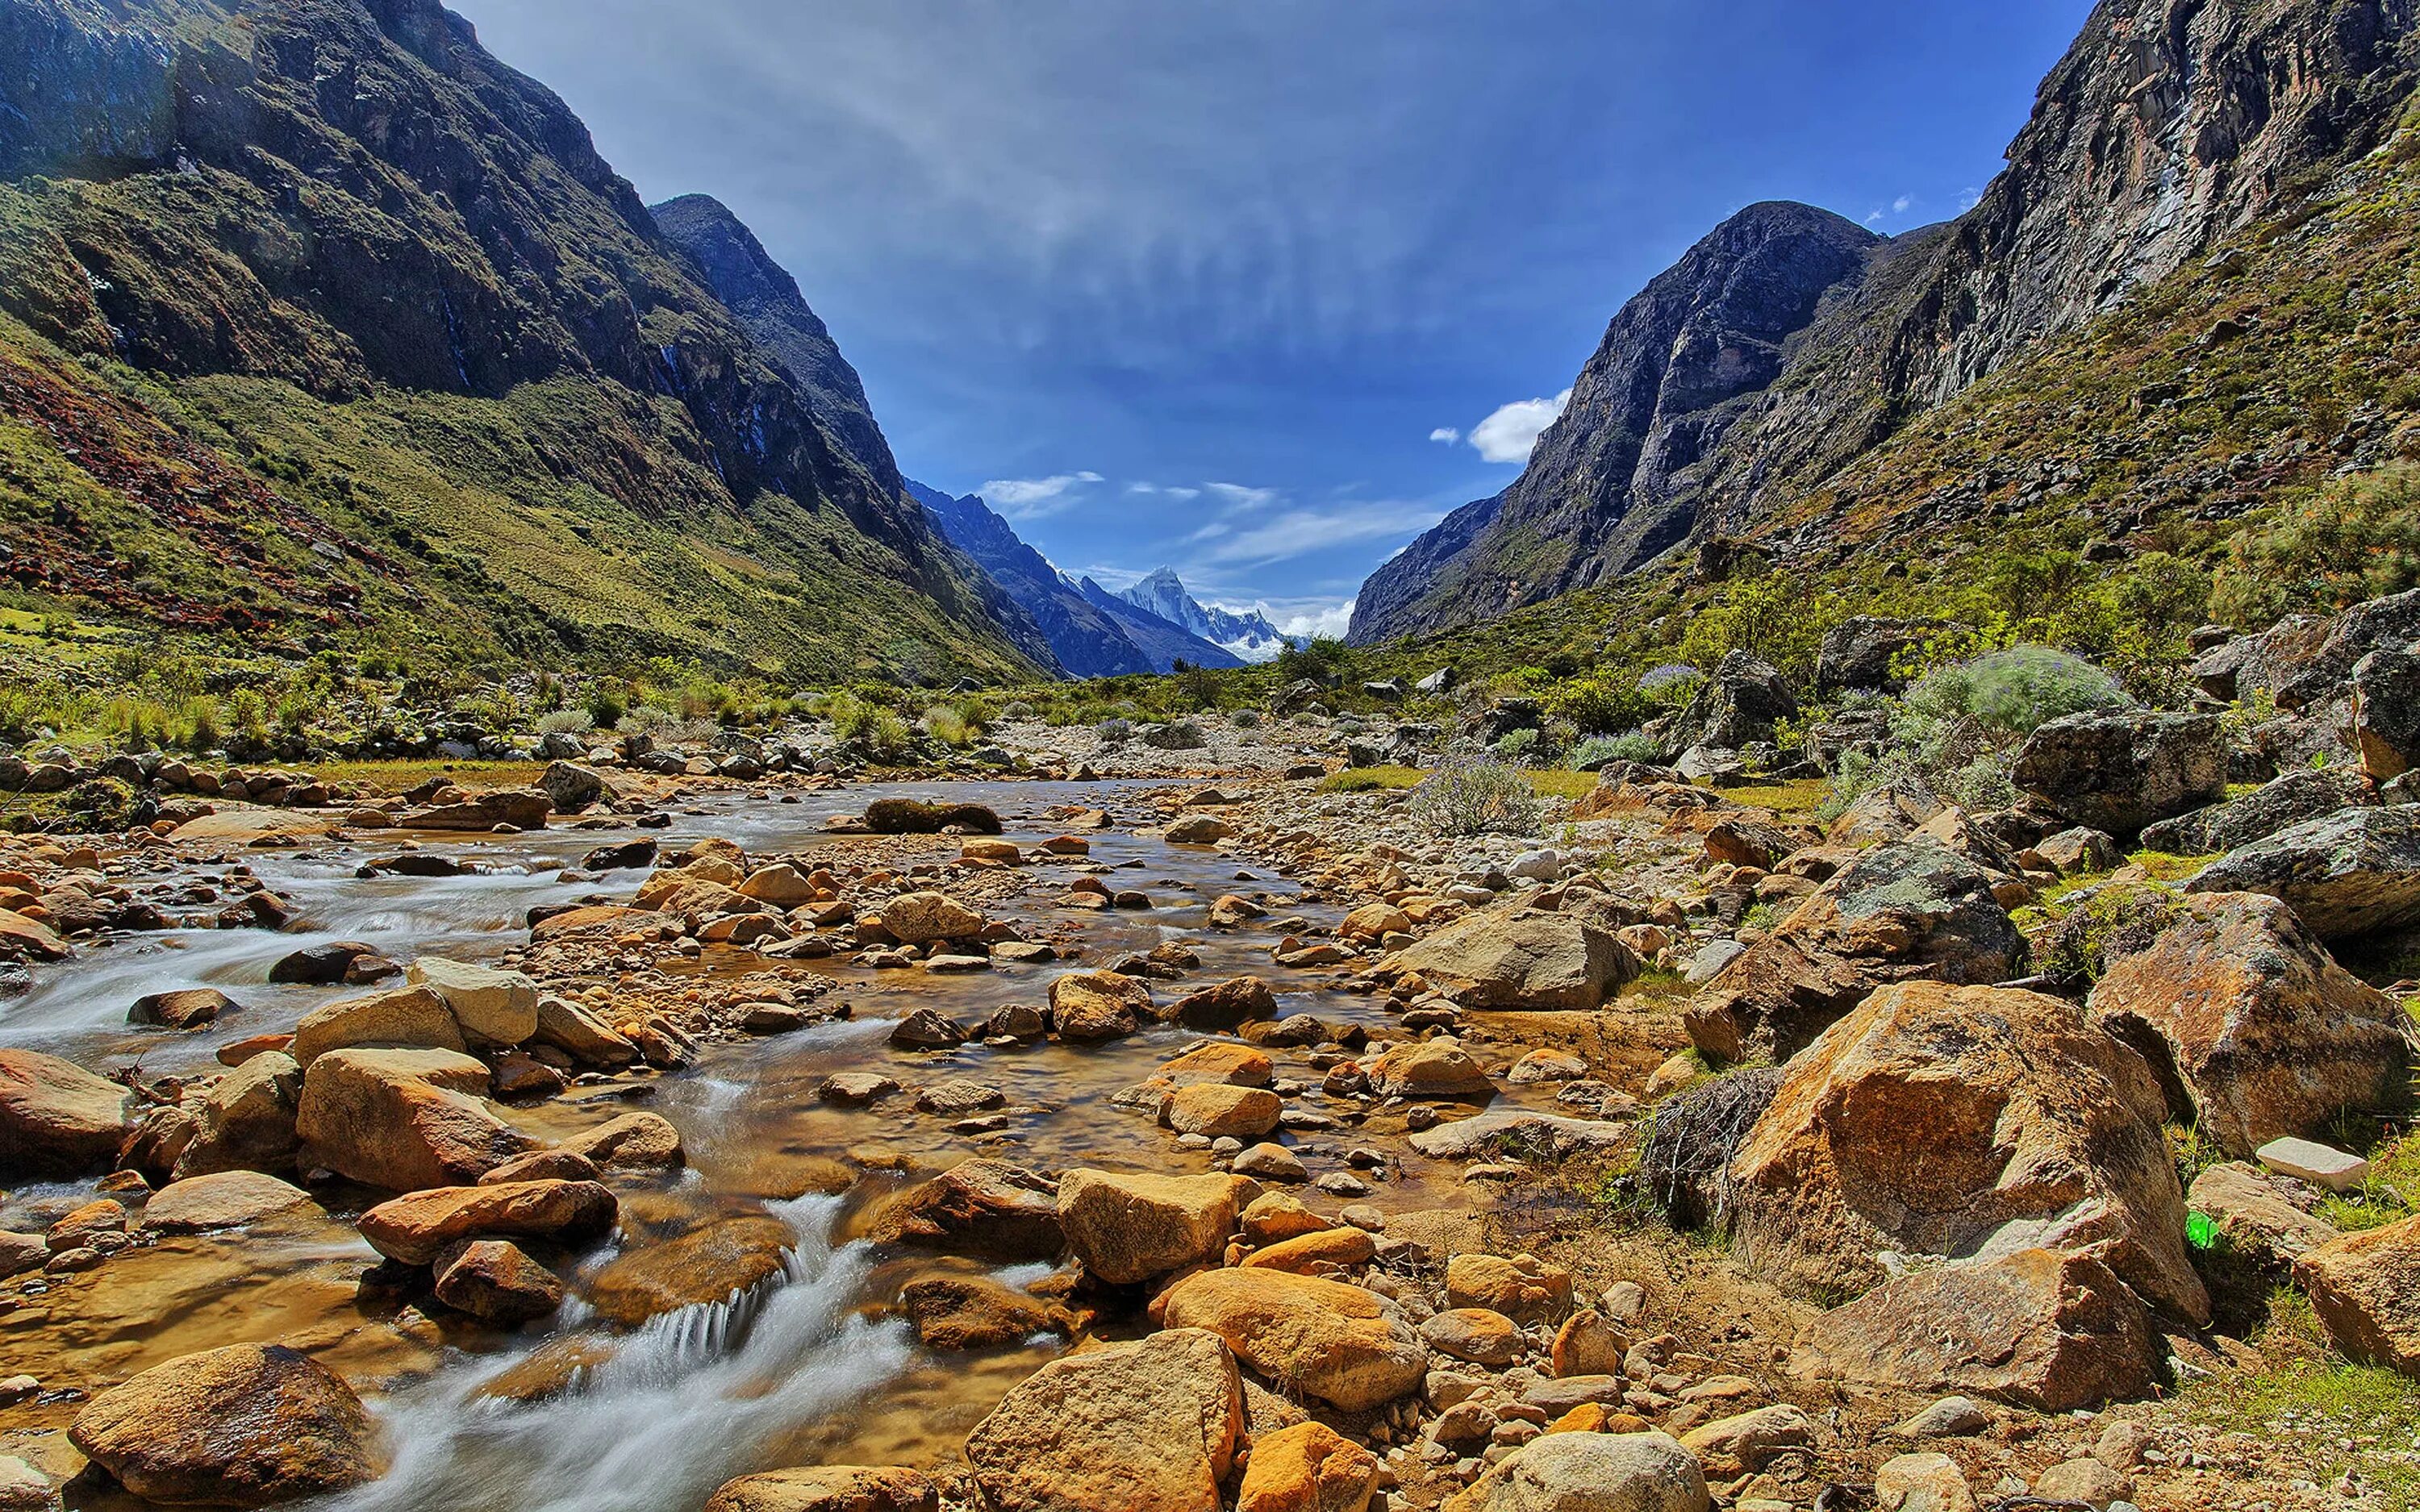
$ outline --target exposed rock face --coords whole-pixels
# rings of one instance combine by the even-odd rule
[[[2173,1111],[2239,1160],[2278,1136],[2314,1134],[2339,1112],[2390,1109],[2408,1102],[2408,1069],[2413,1051],[2409,1019],[2395,1001],[2342,968],[2284,903],[2261,894],[2195,895],[2184,900],[2184,916],[2149,948],[2116,962],[2094,988],[2088,1007],[2101,1022],[2144,1054],[2168,1093]]]
[[[1783,367],[1786,342],[1808,324],[1828,290],[1860,276],[1878,238],[1840,217],[1799,204],[1769,203],[1748,207],[1713,232],[1622,307],[1575,384],[1561,418],[1541,437],[1525,471],[1482,526],[1458,515],[1436,530],[1471,538],[1431,575],[1419,597],[1398,609],[1391,591],[1357,599],[1349,639],[1358,645],[1484,618],[1625,572],[1687,536],[1694,522],[1695,469]],[[1441,555],[1425,536],[1411,548],[1423,561]]]
[[[1988,1262],[1963,1262],[1920,1271],[1884,1285],[1810,1322],[1801,1335],[1788,1368],[1794,1377],[1931,1392],[1954,1390],[2055,1412],[2139,1396],[2149,1387],[2157,1360],[2155,1336],[2140,1302],[2107,1266],[2086,1256],[2028,1248]]]
[[[80,1411],[69,1434],[75,1446],[137,1496],[163,1504],[256,1507],[342,1490],[376,1478],[383,1471],[374,1426],[355,1393],[334,1373],[296,1350],[277,1345],[235,1345],[165,1362],[96,1396]]]
[[[1776,669],[1744,651],[1732,651],[1709,674],[1686,708],[1674,722],[1668,740],[1677,748],[1704,747],[1733,750],[1775,737],[1776,720],[1795,716],[1799,706],[1786,678]]]
[[[2082,824],[2125,836],[2136,835],[2148,825],[2204,807],[2223,797],[2228,770],[2224,736],[2215,714],[2170,714],[2133,710],[2090,710],[2050,720],[2033,732],[2016,756],[2012,775],[2016,786]]]
[[[2294,1279],[2310,1298],[2331,1343],[2350,1357],[2394,1367],[2407,1375],[2420,1376],[2420,1217],[2409,1217],[2372,1230],[2344,1234],[2304,1254],[2293,1265]]]
[[[2207,1317],[2207,1295],[2183,1252],[2184,1204],[2162,1125],[2167,1109],[2154,1076],[2140,1056],[2095,1027],[2075,1004],[2024,991],[1916,983],[1883,988],[1785,1066],[1783,1083],[1732,1163],[1735,1242],[1751,1270],[1805,1288],[1854,1293],[1885,1279],[1874,1253],[1993,1257],[2038,1246],[2077,1251],[2100,1257],[2149,1301],[2191,1320]]]
[[[1598,1007],[1641,970],[1638,956],[1609,933],[1565,912],[1523,911],[1509,917],[1494,911],[1458,920],[1391,957],[1388,964],[1399,971],[1419,973],[1465,1007],[1486,1009],[1587,1010]]]
[[[1363,1412],[1416,1391],[1428,1366],[1429,1353],[1419,1335],[1377,1294],[1345,1283],[1264,1268],[1202,1270],[1176,1283],[1165,1297],[1165,1324],[1171,1328],[1200,1328],[1220,1336],[1240,1361],[1283,1390],[1313,1396],[1344,1412]]]
[[[1894,671],[1895,660],[1955,626],[1953,622],[1935,619],[1899,619],[1856,615],[1826,630],[1819,649],[1814,682],[1821,692],[1872,690],[1898,692],[1905,687],[1906,679]]]
[[[2420,920],[2420,805],[2350,809],[2299,824],[2229,852],[2186,883],[2187,892],[2259,892],[2283,899],[2316,934],[2330,940],[2364,935]]]
[[[2420,653],[2409,646],[2381,648],[2366,656],[2352,670],[2353,730],[2366,772],[2374,781],[2386,782],[2420,764]]]
[[[58,1057],[30,1051],[0,1049],[0,1173],[10,1179],[78,1176],[103,1165],[116,1156],[127,1127],[127,1089]]]
[[[1015,1387],[969,1436],[965,1453],[984,1494],[999,1512],[1220,1512],[1221,1488],[1233,1466],[1244,1427],[1242,1385],[1233,1358],[1217,1335],[1174,1327],[1132,1344],[1117,1344],[1059,1358]]]
[[[2011,980],[2024,957],[2024,941],[1993,894],[1992,877],[1972,862],[1928,840],[1879,845],[1838,872],[1775,930],[1723,968],[1691,1002],[1683,1024],[1699,1050],[1716,1060],[1786,1059],[1885,983],[1920,980],[1976,985]]]
[[[2308,820],[2322,818],[2345,809],[2372,805],[2377,798],[2363,775],[2346,767],[2288,771],[2240,798],[2218,803],[2146,826],[2140,837],[2144,848],[2179,856],[2203,856],[2237,849]]]

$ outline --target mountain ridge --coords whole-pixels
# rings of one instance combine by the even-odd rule
[[[1291,642],[1257,609],[1240,613],[1214,605],[1204,605],[1191,595],[1172,567],[1163,565],[1119,593],[1120,596],[1248,662],[1270,660]]]

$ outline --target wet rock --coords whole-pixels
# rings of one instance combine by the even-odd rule
[[[150,994],[137,999],[128,1010],[129,1023],[179,1029],[196,1028],[209,1025],[225,1013],[239,1011],[241,1007],[217,989],[198,988]]]
[[[488,1087],[488,1068],[473,1058],[446,1050],[346,1048],[318,1056],[305,1072],[297,1123],[303,1163],[325,1166],[366,1185],[401,1192],[474,1182],[486,1171],[535,1147],[535,1139],[502,1119],[478,1094]]]
[[[68,959],[72,952],[70,948],[45,923],[23,916],[12,910],[0,909],[0,961],[20,962],[27,960],[52,962]]]
[[[1173,1329],[1202,1328],[1221,1337],[1238,1359],[1281,1390],[1311,1396],[1345,1412],[1365,1412],[1418,1391],[1428,1367],[1428,1350],[1385,1300],[1364,1288],[1323,1278],[1264,1269],[1212,1269],[1187,1275],[1169,1289],[1162,1302],[1165,1326]]]
[[[479,794],[460,801],[411,810],[396,817],[398,825],[409,828],[487,833],[504,825],[514,830],[542,829],[554,808],[554,799],[543,790],[503,790]]]
[[[927,1008],[917,1010],[899,1021],[888,1037],[888,1042],[894,1047],[912,1050],[954,1048],[964,1042],[967,1037],[962,1027],[935,1010]]]
[[[1525,1254],[1511,1257],[1466,1252],[1452,1257],[1446,1272],[1446,1297],[1450,1306],[1488,1308],[1524,1324],[1558,1323],[1572,1311],[1574,1299],[1573,1277],[1567,1269]]]
[[[925,1278],[908,1284],[900,1293],[898,1309],[914,1326],[919,1343],[929,1349],[958,1350],[1014,1347],[1045,1334],[1073,1334],[1075,1322],[1066,1311],[985,1278]]]
[[[1974,863],[1927,840],[1880,844],[1837,873],[1775,929],[1723,968],[1690,1003],[1683,1025],[1700,1053],[1718,1061],[1789,1058],[1879,986],[1919,979],[1954,983],[1991,983],[2013,979],[2026,956],[2024,940],[1994,895],[1993,876]]]
[[[374,948],[362,942],[337,941],[307,947],[289,953],[271,964],[269,976],[270,982],[313,985],[332,985],[346,982],[348,970],[355,959],[378,954]]]
[[[1250,1456],[1238,1490],[1234,1512],[1367,1512],[1379,1469],[1377,1457],[1321,1423],[1302,1422],[1265,1433],[1254,1428]]]
[[[2171,855],[2202,856],[2237,849],[2308,820],[2322,818],[2345,809],[2373,805],[2377,799],[2362,775],[2344,766],[2287,772],[2249,794],[2147,826],[2140,838],[2144,848]]]
[[[190,1233],[241,1227],[279,1214],[318,1210],[307,1193],[278,1178],[256,1171],[233,1170],[178,1180],[156,1191],[147,1201],[140,1227],[155,1232]]]
[[[652,838],[641,838],[595,848],[582,858],[582,869],[594,872],[644,869],[655,865],[659,853],[659,842]]]
[[[987,922],[983,915],[937,891],[909,892],[890,900],[881,909],[882,925],[902,943],[922,945],[943,939],[970,939],[982,933]]]
[[[897,1242],[1000,1261],[1047,1260],[1057,1257],[1066,1245],[1059,1219],[1059,1185],[1032,1172],[999,1160],[969,1160],[892,1198],[876,1211],[866,1230],[876,1242]]]
[[[515,1182],[546,1180],[592,1181],[598,1180],[598,1167],[584,1156],[567,1149],[539,1149],[508,1161],[484,1174],[477,1184],[490,1187]]]
[[[999,835],[1003,827],[995,810],[976,804],[939,804],[903,798],[882,798],[870,804],[863,818],[867,827],[876,834],[937,834],[949,827],[971,834]]]
[[[1053,980],[1048,993],[1056,1030],[1062,1041],[1098,1041],[1134,1034],[1152,1009],[1149,988],[1140,980],[1111,971],[1075,972]]]
[[[1211,845],[1230,837],[1233,832],[1231,825],[1218,817],[1205,814],[1196,814],[1178,819],[1165,830],[1164,840],[1172,844]]]
[[[536,1003],[534,1042],[558,1049],[582,1067],[625,1067],[638,1058],[638,1052],[629,1041],[583,1005],[560,996],[542,995]]]
[[[476,1239],[452,1244],[437,1258],[434,1289],[437,1300],[450,1307],[501,1327],[511,1327],[553,1314],[561,1305],[565,1292],[560,1279],[508,1240]]]
[[[430,990],[441,998],[465,1035],[474,1043],[492,1045],[520,1045],[536,1032],[538,993],[535,982],[522,973],[423,955],[412,964],[406,977],[409,983]]]
[[[68,1436],[77,1448],[130,1491],[151,1502],[254,1508],[338,1491],[368,1482],[383,1473],[374,1426],[356,1395],[340,1377],[293,1349],[244,1343],[170,1360],[95,1396],[77,1415]]]
[[[469,1048],[458,1022],[442,996],[426,986],[402,986],[326,1004],[307,1012],[297,1026],[292,1045],[293,1058],[306,1070],[323,1054],[351,1046],[413,1047],[462,1053]]]
[[[2139,1396],[2149,1389],[2157,1361],[2156,1339],[2141,1303],[2109,1268],[2088,1256],[2028,1248],[1994,1259],[1963,1261],[1911,1273],[1815,1319],[1802,1331],[1789,1364],[1790,1374],[1801,1380],[1838,1381],[1915,1391],[1954,1390],[2046,1412],[2061,1412]]]
[[[1705,1512],[1712,1505],[1703,1472],[1695,1457],[1669,1436],[1656,1431],[1621,1433],[1594,1432],[1555,1433],[1537,1438],[1497,1465],[1472,1487],[1454,1512]]]
[[[0,1180],[77,1177],[106,1166],[116,1156],[128,1130],[126,1088],[58,1057],[28,1050],[0,1048]]]
[[[2283,899],[2320,938],[2331,940],[2359,936],[2420,921],[2420,804],[2352,809],[2299,824],[2228,853],[2186,882],[2187,892],[2259,892]]]
[[[2095,1028],[2078,1006],[2028,991],[1914,983],[1882,989],[1785,1066],[1781,1086],[1731,1165],[1735,1251],[1753,1273],[1810,1290],[1851,1295],[1885,1278],[1875,1252],[1994,1257],[2037,1245],[2071,1248],[2099,1257],[2153,1303],[2195,1322],[2207,1317],[2207,1297],[2183,1251],[2183,1199],[2163,1128],[2165,1102],[2143,1057]]]
[[[2352,1359],[2392,1367],[2408,1376],[2420,1377],[2420,1217],[2408,1217],[2374,1229],[2342,1234],[2304,1253],[2293,1264],[2293,1280],[2308,1296],[2332,1346]]]
[[[611,1232],[619,1208],[613,1193],[594,1180],[538,1180],[439,1188],[411,1193],[370,1208],[357,1222],[363,1237],[381,1255],[411,1265],[430,1265],[442,1251],[463,1240],[482,1238],[534,1239],[568,1246],[594,1242]]]
[[[625,1253],[602,1268],[588,1285],[588,1300],[601,1319],[617,1327],[635,1327],[657,1315],[705,1303],[720,1303],[760,1285],[784,1271],[786,1252],[798,1242],[789,1226],[768,1216],[742,1215],[719,1219],[676,1239]]]
[[[2228,773],[2225,737],[2215,714],[2172,714],[2135,709],[2087,710],[2053,719],[2036,729],[2017,754],[2011,773],[2015,785],[2080,823],[2125,836],[2136,835],[2148,825],[2203,807],[2223,797]]]
[[[1406,1041],[1388,1047],[1370,1068],[1371,1083],[1384,1096],[1420,1099],[1485,1099],[1496,1090],[1485,1071],[1455,1041],[1442,1036],[1424,1041]]]
[[[2093,990],[2088,1005],[2097,1021],[2141,1052],[2160,1077],[2179,1121],[2192,1124],[2231,1156],[2242,1160],[2276,1137],[2318,1134],[2339,1112],[2390,1109],[2409,1102],[2408,1070],[2414,1049],[2411,1022],[2398,1004],[2342,968],[2282,902],[2258,894],[2207,893],[2183,899],[2182,917],[2147,949],[2115,962]]]
[[[870,1072],[837,1072],[826,1077],[817,1087],[817,1096],[822,1101],[850,1105],[861,1105],[900,1090],[900,1083],[890,1076]]]
[[[1221,1512],[1220,1488],[1232,1471],[1244,1426],[1241,1380],[1227,1347],[1213,1334],[1174,1327],[1132,1344],[1111,1345],[1059,1358],[1015,1387],[970,1435],[964,1451],[983,1493],[995,1512]]]
[[[938,1489],[924,1474],[909,1469],[841,1466],[821,1466],[771,1471],[729,1480],[707,1500],[704,1512],[939,1512]]]
[[[1479,1009],[1588,1010],[1599,1007],[1642,969],[1637,955],[1614,935],[1568,913],[1527,911],[1508,916],[1493,911],[1460,919],[1389,958],[1393,970],[1419,974],[1464,1007]]]
[[[1278,1011],[1275,996],[1266,983],[1255,978],[1238,977],[1182,995],[1169,1007],[1170,1020],[1188,1028],[1217,1031],[1231,1030],[1248,1021],[1275,1019]]]
[[[1251,1140],[1276,1130],[1284,1105],[1275,1093],[1262,1088],[1216,1084],[1183,1087],[1171,1094],[1162,1111],[1162,1122],[1175,1133],[1200,1134],[1214,1138],[1231,1136]]]
[[[1251,1194],[1251,1183],[1234,1175],[1171,1177],[1117,1174],[1079,1167],[1064,1174],[1058,1193],[1058,1217],[1067,1242],[1092,1274],[1115,1286],[1139,1283],[1196,1265],[1217,1263],[1236,1226],[1239,1210]]]
[[[600,1126],[565,1139],[559,1148],[585,1158],[600,1168],[649,1169],[681,1165],[685,1160],[685,1149],[678,1130],[661,1116],[639,1110],[621,1115]]]

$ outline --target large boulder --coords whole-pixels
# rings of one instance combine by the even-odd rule
[[[722,1485],[706,1503],[705,1512],[936,1512],[939,1504],[937,1488],[925,1475],[914,1470],[889,1467],[817,1466],[777,1470],[738,1477]]]
[[[869,805],[863,817],[868,828],[878,834],[930,834],[952,828],[970,834],[999,835],[1003,827],[996,811],[983,805],[933,803],[908,798],[881,798]]]
[[[1565,1431],[1542,1434],[1486,1473],[1463,1497],[1446,1504],[1450,1512],[1706,1512],[1713,1503],[1698,1456],[1662,1431],[1621,1433]]]
[[[946,939],[970,939],[981,934],[987,922],[983,915],[937,891],[926,890],[905,893],[884,903],[880,912],[883,927],[903,943],[921,945]]]
[[[1121,1038],[1135,1033],[1143,1020],[1151,1015],[1152,1001],[1148,986],[1139,978],[1109,971],[1078,971],[1053,980],[1047,992],[1055,1028],[1062,1041],[1087,1042]]]
[[[382,1256],[410,1265],[430,1265],[448,1246],[472,1238],[535,1239],[570,1246],[601,1238],[612,1229],[619,1208],[613,1192],[594,1180],[541,1180],[421,1190],[383,1202],[362,1213],[358,1226],[363,1237]]]
[[[128,1130],[127,1088],[54,1056],[20,1049],[0,1049],[0,1180],[77,1177],[105,1166],[116,1154]]]
[[[567,760],[554,760],[540,777],[537,787],[548,795],[553,812],[566,815],[578,813],[608,795],[611,790],[605,776],[594,767]]]
[[[2185,883],[2187,892],[2258,892],[2280,898],[2321,938],[2332,940],[2363,935],[2420,921],[2420,805],[2350,809],[2299,824],[2226,854]]]
[[[2381,648],[2407,647],[2420,641],[2420,589],[2361,603],[2319,625],[2315,644],[2308,628],[2298,637],[2282,638],[2267,648],[2263,685],[2271,688],[2280,708],[2299,711],[2342,697],[2359,662]]]
[[[1918,980],[1962,984],[1993,983],[2017,977],[2026,954],[2025,941],[1995,896],[1991,873],[1928,839],[1878,845],[1835,874],[1776,928],[1725,966],[1689,1004],[1683,1025],[1700,1052],[1714,1060],[1787,1059],[1881,985]]]
[[[1238,1489],[1234,1512],[1367,1512],[1379,1466],[1376,1456],[1321,1423],[1302,1421],[1268,1433],[1255,1433],[1247,1467]]]
[[[302,1164],[321,1165],[364,1184],[397,1192],[468,1184],[505,1161],[537,1148],[538,1141],[501,1119],[483,1096],[489,1079],[487,1067],[472,1057],[446,1050],[346,1048],[320,1055],[305,1072],[297,1121]]]
[[[1776,721],[1797,716],[1799,706],[1787,678],[1776,668],[1742,649],[1729,653],[1699,687],[1690,704],[1678,716],[1665,740],[1675,748],[1701,746],[1730,750],[1775,739]]]
[[[1066,1245],[1059,1219],[1058,1184],[1032,1172],[999,1160],[976,1159],[964,1162],[892,1197],[877,1209],[867,1227],[867,1236],[879,1242],[898,1242],[1001,1262],[1055,1259]]]
[[[1528,910],[1512,914],[1492,911],[1457,920],[1391,957],[1388,965],[1401,972],[1416,972],[1462,1006],[1475,1009],[1589,1010],[1597,1008],[1640,973],[1639,957],[1612,933],[1568,913]]]
[[[2141,1056],[2096,1027],[2078,1005],[2027,991],[1913,983],[1881,989],[1786,1065],[1782,1084],[1731,1164],[1735,1250],[1752,1271],[1810,1292],[1854,1295],[1885,1278],[1876,1253],[1989,1258],[2037,1246],[2074,1250],[2099,1257],[2148,1300],[2193,1322],[2207,1317],[2207,1296],[2184,1252],[2185,1207],[2163,1126],[2166,1108],[2158,1082]]]
[[[250,1170],[230,1170],[175,1180],[152,1194],[145,1205],[140,1227],[151,1232],[190,1233],[241,1227],[283,1213],[318,1211],[307,1193],[276,1177]]]
[[[2028,1248],[1989,1261],[1968,1261],[1914,1271],[1816,1319],[1802,1330],[1788,1366],[1799,1379],[1931,1393],[1960,1391],[2047,1412],[2063,1412],[2140,1396],[2150,1386],[2159,1342],[2139,1299],[2107,1266],[2086,1255]]]
[[[68,1435],[77,1449],[131,1492],[150,1502],[171,1504],[256,1507],[340,1491],[376,1479],[383,1471],[375,1427],[356,1394],[339,1376],[297,1350],[278,1345],[239,1344],[169,1360],[94,1396],[76,1416]]]
[[[1819,646],[1814,679],[1818,692],[1864,691],[1899,692],[1909,681],[1900,666],[1907,657],[1947,631],[1965,629],[1955,622],[1938,619],[1900,619],[1856,615],[1827,629]]]
[[[2343,1234],[2303,1254],[2293,1264],[2293,1278],[2310,1299],[2330,1342],[2348,1357],[2392,1367],[2409,1376],[2420,1377],[2420,1217],[2408,1217],[2377,1228]]]
[[[1068,1244],[1092,1275],[1114,1285],[1135,1284],[1218,1259],[1235,1227],[1242,1206],[1255,1193],[1251,1181],[1231,1175],[1179,1177],[1117,1174],[1079,1167],[1064,1174],[1059,1186],[1058,1215]]]
[[[2163,1082],[2173,1113],[2239,1160],[2278,1136],[2315,1134],[2340,1112],[2390,1109],[2406,1103],[2413,1041],[2411,1022],[2397,1002],[2342,968],[2285,903],[2261,894],[2205,893],[2183,899],[2180,918],[2145,949],[2117,960],[2095,987],[2087,1005],[2101,1024],[2141,1052]]]
[[[1334,1280],[1264,1268],[1201,1270],[1171,1286],[1161,1303],[1166,1327],[1204,1329],[1224,1340],[1234,1356],[1286,1394],[1310,1396],[1345,1412],[1366,1412],[1418,1390],[1428,1368],[1429,1352],[1419,1333],[1403,1319],[1390,1302],[1367,1289]]]
[[[618,1327],[634,1328],[648,1319],[701,1304],[723,1302],[749,1291],[784,1271],[787,1252],[799,1242],[788,1224],[764,1214],[740,1214],[717,1219],[675,1239],[623,1253],[597,1273],[589,1284],[588,1300],[601,1320]]]
[[[1012,1389],[969,1437],[964,1450],[975,1480],[994,1512],[1220,1512],[1221,1488],[1233,1468],[1245,1427],[1241,1379],[1227,1346],[1211,1333],[1177,1327],[1129,1344],[1115,1344],[1061,1357]]]
[[[2205,856],[2240,848],[2305,821],[2376,803],[2376,796],[2364,775],[2346,766],[2289,771],[2243,795],[2146,826],[2139,839],[2146,849],[2179,856]]]
[[[436,830],[488,832],[502,825],[516,830],[542,829],[554,807],[554,799],[544,790],[507,790],[481,793],[458,802],[411,810],[397,816],[396,822],[401,827]]]
[[[321,1005],[305,1014],[298,1023],[291,1047],[292,1057],[306,1070],[319,1056],[351,1046],[407,1047],[463,1052],[469,1048],[460,1026],[442,997],[431,988],[408,984]]]
[[[1414,1099],[1485,1100],[1497,1090],[1485,1069],[1454,1040],[1441,1036],[1428,1040],[1403,1041],[1389,1045],[1367,1067],[1372,1085],[1382,1096]]]
[[[295,1059],[283,1052],[265,1051],[251,1056],[222,1076],[198,1103],[194,1136],[176,1160],[174,1170],[177,1180],[232,1170],[281,1171],[291,1166],[299,1142],[297,1123],[303,1074]]]
[[[2099,709],[2068,715],[2038,726],[2018,752],[2011,774],[2017,788],[2042,799],[2078,822],[2122,836],[2135,835],[2149,824],[2202,807],[2223,797],[2227,775],[2226,743],[2216,714],[2176,714],[2135,709]]]
[[[2407,645],[2382,648],[2366,655],[2351,671],[2353,733],[2366,773],[2375,781],[2385,782],[2420,764],[2420,650]]]
[[[472,1042],[489,1045],[519,1045],[536,1032],[538,994],[535,981],[523,973],[424,955],[408,971],[407,981],[437,994]]]

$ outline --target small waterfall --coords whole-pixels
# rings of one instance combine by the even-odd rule
[[[551,1400],[524,1405],[481,1396],[478,1390],[520,1358],[479,1359],[380,1404],[395,1460],[384,1479],[327,1504],[325,1512],[417,1512],[441,1505],[454,1512],[653,1512],[698,1506],[722,1480],[760,1468],[765,1446],[784,1430],[856,1406],[905,1368],[912,1351],[903,1324],[870,1322],[853,1313],[871,1270],[864,1245],[830,1246],[838,1199],[815,1196],[768,1206],[800,1233],[780,1274],[741,1294],[658,1317],[624,1338],[613,1357],[582,1372],[573,1389]]]

